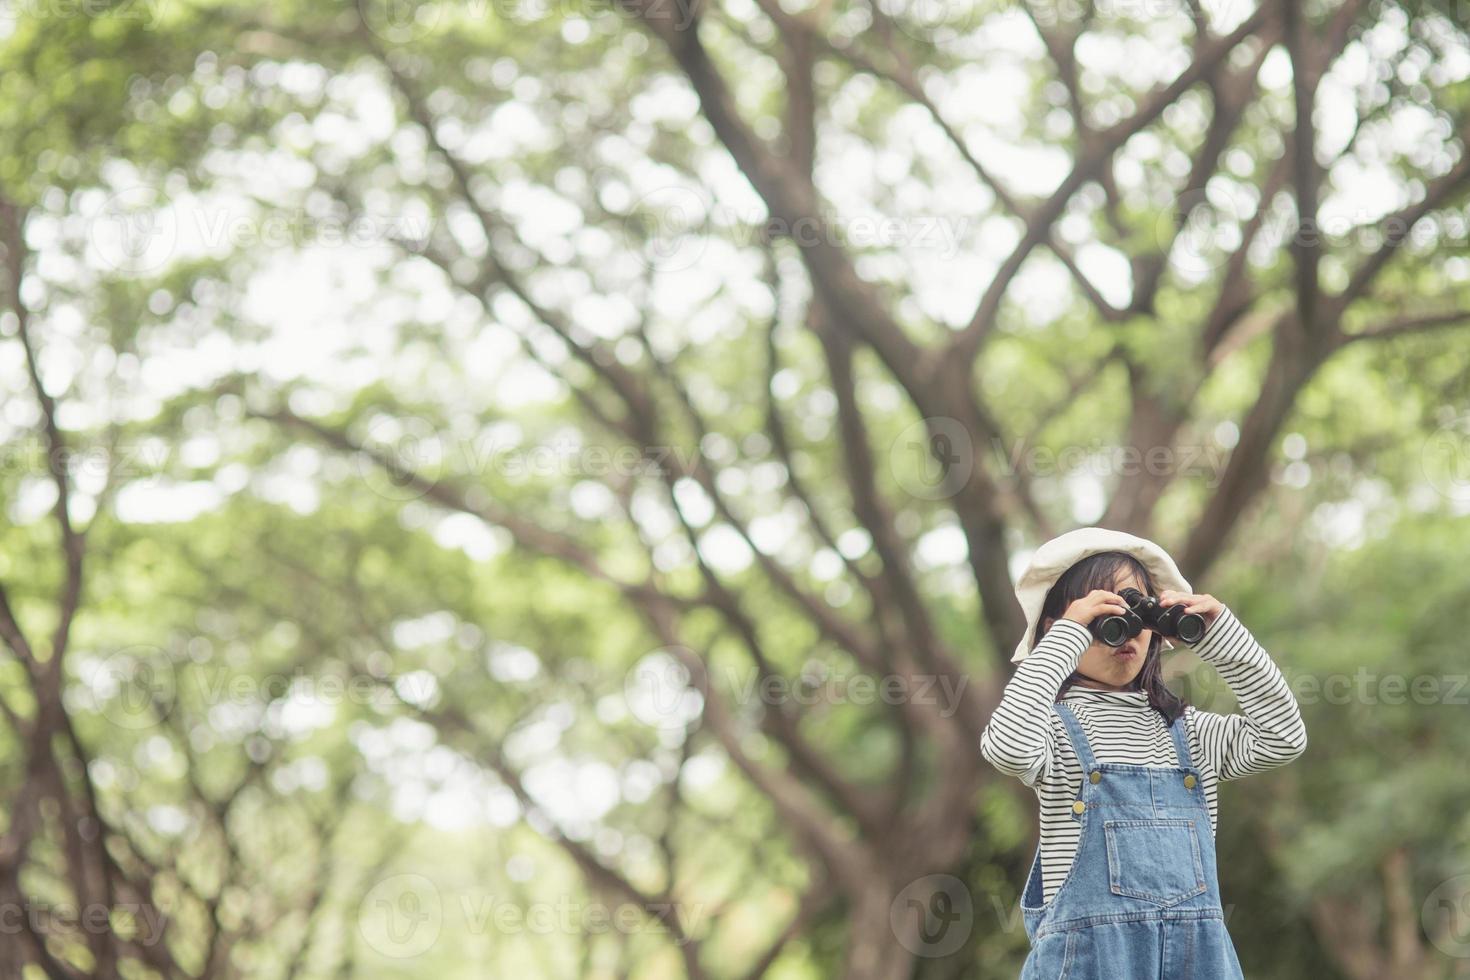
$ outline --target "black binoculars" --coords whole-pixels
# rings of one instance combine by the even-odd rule
[[[1124,613],[1096,617],[1088,628],[1097,639],[1110,646],[1118,647],[1147,628],[1169,638],[1176,638],[1190,645],[1197,643],[1204,636],[1206,625],[1204,618],[1198,613],[1186,613],[1182,604],[1165,607],[1160,605],[1156,598],[1142,594],[1139,590],[1130,587],[1122,589],[1119,594],[1130,609]]]

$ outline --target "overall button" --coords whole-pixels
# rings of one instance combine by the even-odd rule
[[[1077,814],[1082,814],[1086,808],[1086,804],[1082,801],[1078,800],[1072,806],[1073,812]]]
[[[1186,789],[1193,789],[1195,786],[1197,781],[1195,776],[1192,773],[1185,776],[1183,782]]]
[[[1093,771],[1090,775],[1090,782],[1094,784],[1099,783],[1102,777],[1100,771]]]

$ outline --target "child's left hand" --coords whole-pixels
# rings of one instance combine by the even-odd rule
[[[1211,625],[1223,609],[1223,603],[1211,595],[1205,594],[1195,595],[1172,590],[1163,590],[1158,597],[1159,605],[1166,607],[1181,602],[1185,603],[1185,611],[1189,613],[1198,613],[1204,617],[1207,625]]]

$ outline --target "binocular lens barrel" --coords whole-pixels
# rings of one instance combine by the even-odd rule
[[[1175,633],[1177,637],[1186,643],[1192,645],[1198,642],[1203,637],[1205,630],[1205,625],[1202,615],[1190,613],[1179,617],[1175,624]]]
[[[1144,595],[1136,589],[1126,588],[1119,593],[1130,609],[1123,615],[1106,615],[1095,618],[1090,625],[1090,631],[1105,644],[1115,647],[1123,645],[1128,639],[1139,634],[1143,628],[1149,628],[1165,637],[1178,639],[1187,644],[1194,645],[1204,636],[1206,624],[1202,616],[1196,613],[1185,613],[1183,606],[1161,607],[1156,598]]]
[[[1121,646],[1131,635],[1126,620],[1120,616],[1110,616],[1102,618],[1097,628],[1098,639],[1110,646]]]

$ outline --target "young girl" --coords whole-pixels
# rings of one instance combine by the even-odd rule
[[[1307,738],[1298,707],[1279,669],[1229,608],[1210,595],[1194,594],[1167,553],[1148,539],[1096,527],[1065,533],[1040,547],[1016,586],[1028,627],[1011,660],[1020,663],[981,737],[982,753],[994,766],[1035,788],[1039,798],[1041,839],[1020,904],[1030,946],[1021,980],[1234,980],[1243,974],[1225,926],[1215,865],[1216,783],[1283,765],[1303,753]],[[1095,638],[1088,626],[1100,617],[1127,611],[1119,592],[1130,586],[1168,606],[1180,604],[1206,621],[1206,632],[1192,649],[1219,672],[1235,694],[1243,714],[1219,715],[1187,705],[1162,682],[1162,651],[1184,643],[1145,629],[1116,649]]]

